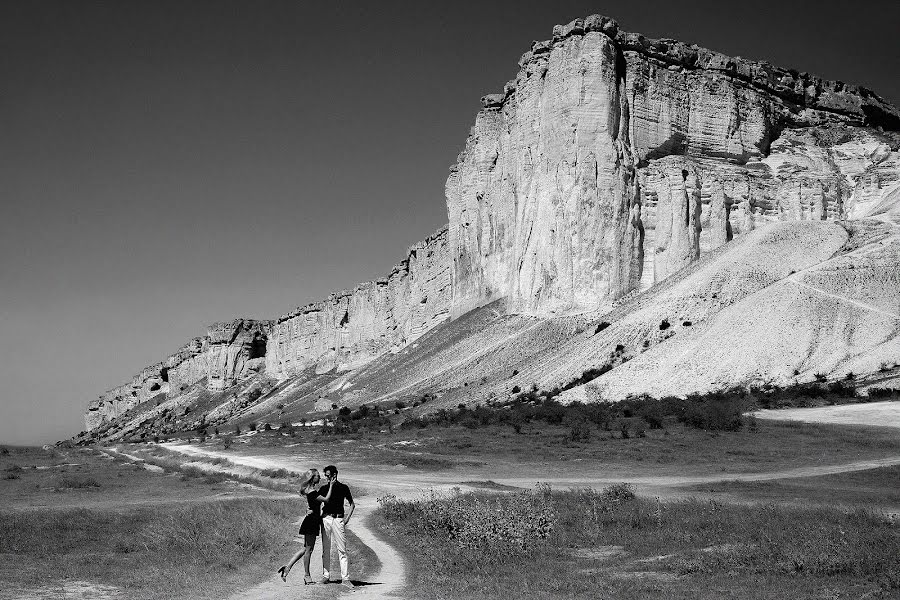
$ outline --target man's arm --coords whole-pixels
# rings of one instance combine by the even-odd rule
[[[349,505],[349,511],[345,514],[344,521],[344,525],[347,525],[354,511],[355,507],[352,495],[348,486],[347,491],[346,499]]]

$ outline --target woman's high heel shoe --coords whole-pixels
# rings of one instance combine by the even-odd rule
[[[304,578],[304,585],[307,585],[314,584],[314,580],[309,575],[305,575]]]
[[[287,572],[287,566],[286,565],[280,567],[277,572],[278,574],[281,578],[283,582],[286,582]]]

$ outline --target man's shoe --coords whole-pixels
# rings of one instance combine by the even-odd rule
[[[350,579],[343,579],[341,583],[343,587],[351,589],[355,589],[356,587]]]
[[[322,584],[326,584],[330,583],[330,578],[327,576],[322,576],[321,580],[320,578],[320,583]]]

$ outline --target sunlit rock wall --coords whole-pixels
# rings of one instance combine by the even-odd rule
[[[897,136],[883,133],[900,128],[898,110],[869,90],[758,62],[736,58],[674,40],[653,40],[620,31],[614,21],[596,15],[554,28],[552,40],[536,42],[520,61],[520,71],[501,93],[488,95],[446,184],[452,269],[454,317],[502,296],[512,311],[539,315],[602,308],[634,289],[658,281],[743,232],[773,220],[836,219],[847,217],[849,206],[873,206],[896,177]]]
[[[279,318],[273,326],[269,336],[266,357],[266,372],[271,376],[283,378],[311,368],[320,374],[334,369],[345,370],[359,367],[387,352],[398,349],[449,317],[450,305],[450,287],[447,230],[443,229],[410,249],[406,259],[395,267],[386,278],[363,284],[353,290],[336,293],[321,301],[301,307]]]
[[[90,430],[157,396],[178,393],[186,387],[205,379],[209,390],[221,390],[262,367],[268,333],[272,322],[246,319],[236,319],[228,322],[215,323],[209,327],[205,336],[194,339],[161,362],[145,368],[127,383],[109,390],[90,403],[85,418],[86,429]]]

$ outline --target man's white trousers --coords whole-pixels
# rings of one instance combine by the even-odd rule
[[[333,543],[338,553],[342,580],[349,580],[349,562],[346,550],[344,523],[343,518],[339,517],[323,516],[322,540],[323,562],[323,576],[328,578],[331,564],[331,549]]]

